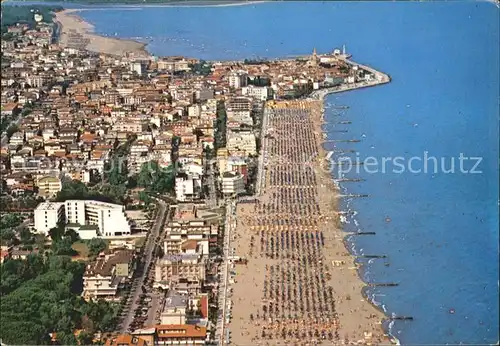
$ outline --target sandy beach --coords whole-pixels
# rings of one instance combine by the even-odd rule
[[[269,0],[243,1],[241,0],[237,1],[231,0],[227,1],[211,0],[190,0],[188,1],[174,1],[162,3],[154,3],[132,4],[122,4],[118,3],[111,5],[108,7],[97,8],[93,8],[92,10],[99,9],[109,9],[110,7],[115,8],[123,9],[130,8],[149,8],[172,7],[225,7],[244,6],[255,5],[269,2]],[[96,4],[97,6],[101,4]]]
[[[146,44],[132,40],[106,37],[95,34],[93,25],[83,20],[77,13],[88,10],[94,10],[127,9],[131,10],[143,8],[153,7],[221,7],[244,6],[255,5],[267,2],[268,1],[246,1],[242,2],[226,1],[202,1],[176,2],[161,4],[113,4],[113,6],[94,7],[89,9],[84,8],[76,9],[68,9],[55,13],[55,17],[54,21],[58,23],[60,32],[59,39],[59,44],[64,47],[71,47],[104,54],[117,55],[122,56],[126,54],[130,54],[141,57],[146,57],[150,54],[145,50]]]
[[[361,290],[365,285],[359,277],[352,257],[344,246],[344,234],[340,228],[338,209],[339,193],[325,165],[326,153],[322,147],[323,101],[282,102],[275,104],[275,115],[270,117],[267,133],[270,137],[265,148],[267,155],[263,190],[255,202],[239,203],[237,207],[236,239],[232,242],[237,255],[248,259],[247,265],[236,265],[234,269],[236,273],[232,300],[234,306],[232,319],[228,326],[234,345],[310,345],[315,344],[338,345],[379,345],[392,343],[384,334],[381,323],[385,316],[361,295]]]
[[[56,13],[54,21],[58,23],[60,29],[59,44],[64,47],[70,47],[105,54],[125,56],[126,54],[144,57],[149,55],[145,49],[146,44],[132,40],[118,39],[101,36],[94,33],[94,26],[80,18],[77,13],[86,9],[67,9]]]

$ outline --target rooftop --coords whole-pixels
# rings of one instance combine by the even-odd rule
[[[84,276],[92,276],[96,275],[107,276],[111,276],[113,273],[113,268],[118,264],[128,263],[132,260],[134,251],[130,250],[122,249],[114,252],[110,254],[105,255],[101,254],[95,261],[87,265],[86,271]]]
[[[37,206],[36,210],[57,210],[62,206],[65,204],[62,202],[42,202]]]

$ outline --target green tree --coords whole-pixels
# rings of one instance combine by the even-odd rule
[[[64,227],[60,226],[56,226],[58,227],[51,228],[48,232],[49,235],[53,241],[57,241],[61,239],[64,235],[65,234],[65,230]]]
[[[11,243],[14,239],[18,240],[17,239],[13,230],[5,228],[3,227],[4,226],[0,227],[0,239],[2,242]]]
[[[175,170],[173,165],[170,165],[166,168],[162,168],[159,166],[157,161],[151,161],[142,165],[141,170],[139,174],[138,181],[138,185],[143,187],[150,191],[157,193],[163,193],[172,192],[175,186]]]
[[[112,185],[120,185],[126,183],[127,181],[128,172],[127,167],[124,161],[121,157],[115,157],[111,162],[111,169],[108,175],[108,182]]]
[[[27,228],[23,228],[19,231],[19,235],[21,243],[25,245],[32,244],[34,244],[35,240],[35,235]]]
[[[152,201],[152,199],[147,192],[143,191],[140,191],[139,194],[139,199],[145,203],[146,204],[150,204]]]
[[[69,199],[85,199],[89,194],[88,188],[81,181],[75,180],[68,181],[63,182],[61,191],[59,191],[56,197],[56,201],[63,202]]]
[[[13,124],[7,128],[6,133],[8,138],[12,137],[13,134],[19,131],[19,127],[17,125]]]
[[[12,321],[1,319],[2,323],[1,333],[2,341],[6,344],[29,345],[38,345],[49,344],[49,337],[44,328],[36,323],[30,321],[12,320]]]
[[[103,251],[107,248],[107,244],[103,239],[99,238],[93,238],[87,241],[87,245],[89,250],[89,256],[92,257],[96,257],[99,253]]]
[[[23,219],[19,214],[15,213],[9,213],[2,215],[0,222],[0,228],[4,229],[5,228],[13,228],[21,224],[23,220]]]
[[[66,236],[59,240],[53,241],[52,246],[52,250],[55,255],[59,255],[72,256],[76,255],[78,253],[72,248],[73,242],[71,238],[72,237],[66,237]]]
[[[78,345],[78,341],[77,340],[73,333],[69,333],[62,331],[64,332],[58,332],[57,335],[57,341],[59,345]]]
[[[91,334],[85,331],[82,331],[78,336],[78,341],[80,345],[92,345],[93,343],[93,338]]]
[[[65,237],[69,237],[73,243],[79,240],[80,239],[79,235],[75,230],[71,229],[70,229],[64,233]]]
[[[94,302],[85,302],[80,296],[82,289],[82,278],[85,268],[85,264],[80,262],[73,262],[70,257],[50,254],[47,256],[31,255],[25,260],[6,260],[0,267],[0,274],[2,278],[0,282],[1,293],[0,306],[0,338],[7,344],[15,344],[37,345],[50,344],[49,333],[56,332],[59,345],[78,344],[72,332],[76,328],[87,328],[88,335],[82,335],[82,340],[89,340],[89,336],[96,330],[105,332],[114,330],[117,320],[118,309],[116,304],[112,304],[104,301]],[[61,240],[70,238],[66,237]]]

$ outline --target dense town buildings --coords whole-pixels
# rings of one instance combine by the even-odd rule
[[[214,209],[223,205],[222,199],[252,193],[255,187],[255,170],[262,140],[260,130],[264,103],[269,100],[301,97],[316,89],[376,78],[364,70],[349,66],[340,50],[321,56],[314,51],[310,57],[267,61],[210,62],[208,74],[199,68],[200,61],[186,57],[136,58],[132,55],[120,56],[99,55],[71,47],[63,47],[52,42],[52,26],[40,23],[34,28],[22,25],[8,27],[13,39],[2,42],[1,108],[2,128],[0,167],[4,184],[2,194],[14,199],[30,193],[44,200],[34,211],[34,230],[45,235],[62,224],[85,240],[101,237],[126,238],[133,235],[133,227],[122,205],[94,200],[67,199],[63,202],[53,201],[68,181],[76,181],[93,186],[112,176],[111,171],[124,175],[127,181],[143,177],[156,169],[173,171],[175,205],[170,205],[168,221],[160,225],[160,236],[155,241],[155,256],[151,263],[151,287],[169,292],[156,319],[150,325],[107,340],[107,345],[169,345],[173,344],[202,345],[216,334],[214,326],[207,328],[209,295],[216,300],[219,286],[215,260],[221,247],[219,230],[224,227],[223,211]],[[87,265],[83,279],[83,298],[89,299],[119,300],[119,292],[133,280],[135,269],[135,251],[120,247],[102,253]],[[26,255],[2,248],[2,255],[19,256]]]

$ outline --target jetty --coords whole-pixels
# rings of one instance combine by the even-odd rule
[[[361,142],[361,140],[357,139],[333,139],[331,140],[327,140],[323,142],[326,143],[332,143],[343,142],[354,143]]]

